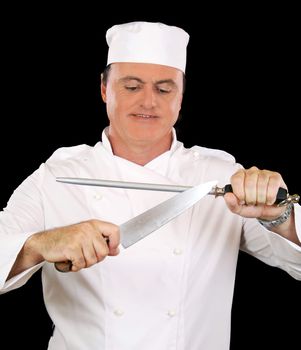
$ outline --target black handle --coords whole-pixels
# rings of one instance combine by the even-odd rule
[[[273,204],[278,204],[287,199],[288,192],[287,191],[287,190],[281,187],[278,190],[278,191],[275,203]],[[224,188],[224,193],[233,192],[232,185],[230,184],[226,184]]]
[[[72,263],[69,259],[68,261],[60,262],[55,262],[54,265],[57,271],[62,272],[70,272],[72,268]]]

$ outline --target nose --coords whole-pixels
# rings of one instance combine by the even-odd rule
[[[143,90],[142,96],[141,99],[141,107],[143,107],[146,109],[151,109],[156,106],[157,103],[156,96],[155,92],[152,87],[148,86],[145,86]]]

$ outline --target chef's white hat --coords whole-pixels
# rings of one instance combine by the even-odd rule
[[[189,36],[187,32],[180,28],[175,26],[171,26],[161,23],[145,22],[139,21],[116,25],[107,30],[106,36],[107,43],[109,47],[107,64],[119,62],[127,62],[150,63],[170,66],[179,69],[185,73],[186,61],[186,48],[189,40]]]

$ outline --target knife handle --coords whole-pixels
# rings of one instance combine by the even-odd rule
[[[284,205],[285,203],[286,205],[286,201],[288,197],[288,193],[287,190],[281,187],[278,190],[275,202],[274,204],[280,204],[282,201]],[[233,193],[232,185],[230,184],[226,184],[224,188],[224,194],[228,193],[229,192]]]
[[[70,272],[72,268],[72,263],[69,259],[68,261],[59,262],[55,262],[54,265],[57,271],[65,273],[68,272]]]

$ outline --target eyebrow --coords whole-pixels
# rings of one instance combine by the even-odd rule
[[[143,84],[147,83],[138,77],[134,76],[125,76],[118,81],[123,82],[127,82],[133,80],[134,80],[142,84]],[[157,85],[164,84],[168,84],[174,86],[176,86],[176,84],[174,80],[172,79],[162,79],[164,80],[159,80],[154,83]]]
[[[121,82],[127,82],[133,80],[134,80],[140,83],[145,84],[145,82],[141,79],[137,77],[133,76],[126,76],[118,80]]]

